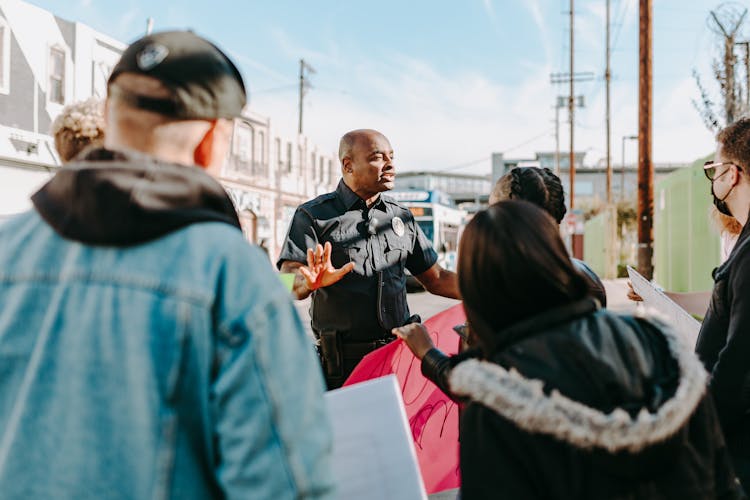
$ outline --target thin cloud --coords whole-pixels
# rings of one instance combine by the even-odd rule
[[[498,28],[498,22],[496,14],[493,3],[493,0],[482,0],[483,7],[493,27]]]
[[[134,23],[140,15],[140,9],[137,7],[131,7],[121,16],[117,26],[118,33],[123,34],[132,34],[136,31],[141,31],[139,30],[134,30]],[[145,32],[146,22],[146,17],[143,18],[142,32]],[[131,38],[127,36],[122,36],[119,38]]]
[[[492,152],[505,150],[552,128],[546,116],[552,118],[546,68],[528,75],[519,88],[504,86],[477,72],[456,73],[440,69],[420,60],[392,54],[387,65],[373,60],[363,60],[351,71],[357,87],[365,97],[345,96],[312,90],[309,95],[310,107],[305,109],[305,131],[319,147],[333,149],[341,135],[348,130],[365,127],[378,129],[387,135],[398,152],[398,170],[437,170],[486,156],[486,161],[462,170],[466,172],[486,172],[490,170],[490,157]],[[262,95],[256,99],[254,109],[261,113],[273,111],[273,127],[289,137],[293,137],[297,116],[295,99],[278,95]],[[531,155],[533,151],[550,148],[554,144],[551,134],[512,153],[520,155]]]
[[[330,64],[337,65],[340,61],[339,52],[337,46],[329,41],[329,51],[325,52],[321,51],[312,50],[305,46],[298,43],[285,31],[279,27],[275,27],[270,30],[272,38],[286,55],[291,58],[296,59],[302,58],[320,64]]]
[[[546,23],[539,0],[522,0],[521,3],[531,16],[537,29],[540,39],[541,44],[544,50],[545,55],[545,59],[548,64],[552,62],[552,48],[549,37],[549,29]]]
[[[293,81],[294,79],[293,75],[285,75],[263,64],[258,61],[236,51],[228,50],[227,52],[232,59],[239,62],[244,68],[251,68],[260,72],[280,82],[286,82]]]

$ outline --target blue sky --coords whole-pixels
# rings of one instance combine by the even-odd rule
[[[298,59],[303,56],[316,70],[305,110],[305,132],[320,145],[334,151],[341,134],[352,128],[370,127],[382,130],[392,141],[402,170],[444,170],[479,173],[489,172],[492,151],[504,152],[508,157],[528,157],[536,151],[554,151],[554,98],[568,89],[549,84],[549,72],[568,71],[568,0],[359,1],[228,0],[168,2],[137,0],[31,0],[35,4],[69,20],[80,21],[127,43],[143,34],[149,15],[155,19],[155,29],[191,28],[225,48],[241,67],[251,93],[251,108],[271,118],[273,127],[289,138],[296,132]],[[714,36],[707,28],[706,17],[718,2],[702,0],[654,0],[654,158],[660,162],[688,162],[713,150],[713,139],[690,102],[699,95],[690,73],[695,67],[710,79],[710,62],[716,53]],[[586,108],[577,112],[576,149],[588,151],[587,162],[592,163],[604,156],[604,0],[576,0],[576,71],[592,71],[598,79],[578,85],[577,92],[586,96]],[[613,162],[620,164],[622,136],[637,133],[638,36],[637,0],[612,0],[613,38],[612,134]],[[561,112],[561,145],[567,150],[567,112]],[[626,145],[626,161],[635,161],[635,142]]]

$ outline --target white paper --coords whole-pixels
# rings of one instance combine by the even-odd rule
[[[400,500],[427,499],[397,379],[392,375],[327,392],[325,396],[332,424],[334,437],[332,466],[339,498],[365,500]]]
[[[627,269],[634,291],[643,298],[643,302],[646,307],[653,308],[659,313],[665,316],[690,348],[694,348],[701,327],[701,323],[671,299],[633,268],[628,265]]]

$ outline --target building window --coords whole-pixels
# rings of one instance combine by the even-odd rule
[[[263,131],[259,131],[258,133],[259,149],[259,160],[261,163],[265,163],[266,161],[265,135]]]
[[[292,150],[293,152],[292,144],[291,142],[287,142],[286,149],[286,167],[287,173],[291,173],[293,171],[292,158]]]
[[[49,77],[48,100],[53,103],[64,104],[65,100],[65,64],[66,54],[64,50],[53,46],[50,50]]]
[[[328,178],[329,184],[334,182],[336,175],[334,171],[334,164],[329,158],[328,163],[329,176]]]
[[[265,135],[263,131],[258,131],[259,152],[258,156],[259,160],[254,166],[254,174],[262,176],[266,176],[266,150]]]
[[[100,99],[105,99],[107,95],[107,82],[113,68],[110,64],[104,61],[93,62],[93,73],[94,77],[93,88],[93,92],[94,96]]]
[[[315,165],[316,167],[316,161],[315,154],[313,151],[310,156],[310,161],[309,168],[312,174],[314,181],[316,178],[316,170]]]
[[[324,165],[325,159],[321,156],[319,159],[319,179],[321,183],[324,181],[325,175]]]
[[[253,136],[253,130],[250,126],[243,122],[237,122],[235,129],[234,153],[239,163],[244,164],[249,164],[252,162],[254,137]]]
[[[283,166],[283,162],[281,146],[281,141],[278,137],[275,140],[275,149],[277,164],[277,171],[279,172],[281,171]]]
[[[9,93],[10,79],[10,29],[2,18],[0,18],[0,92],[5,94]]]

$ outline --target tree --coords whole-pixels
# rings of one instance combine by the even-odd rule
[[[748,104],[750,73],[750,47],[747,43],[739,40],[740,32],[747,15],[747,8],[739,4],[733,3],[724,3],[711,12],[708,18],[708,25],[717,37],[720,44],[721,57],[714,59],[712,66],[713,75],[719,86],[719,103],[713,98],[711,93],[703,83],[697,70],[693,70],[693,75],[700,93],[699,100],[693,100],[693,104],[701,116],[707,128],[714,133],[749,111]],[[736,71],[737,57],[735,53],[736,45],[745,44],[745,55],[744,82],[742,81],[740,72]],[[716,109],[720,104],[722,109]]]

